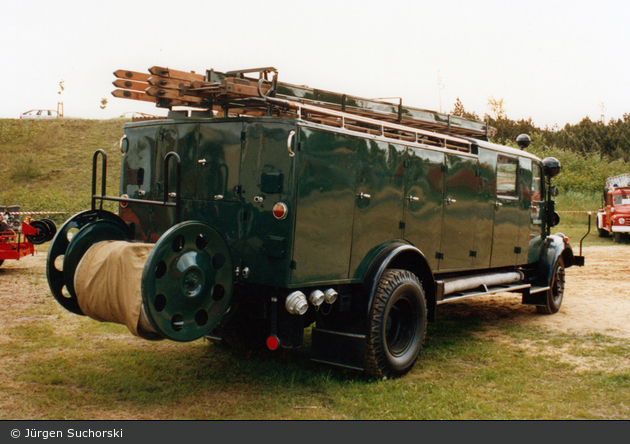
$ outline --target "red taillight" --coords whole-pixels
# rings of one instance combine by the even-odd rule
[[[274,335],[272,335],[268,337],[266,343],[267,343],[267,347],[272,351],[277,349],[279,345],[279,341],[277,337]]]
[[[280,202],[275,204],[272,211],[275,218],[279,220],[282,220],[286,218],[288,214],[288,208],[285,203]]]
[[[128,206],[128,202],[125,202],[121,201],[120,204],[121,208],[126,208]],[[121,198],[127,199],[130,197],[126,194],[123,194],[122,196],[121,194]]]

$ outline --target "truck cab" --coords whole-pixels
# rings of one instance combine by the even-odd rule
[[[608,178],[603,191],[602,206],[598,211],[597,218],[597,223],[598,233],[600,237],[608,237],[612,232],[614,242],[618,243],[621,242],[623,236],[627,236],[630,231],[630,174],[624,174]]]

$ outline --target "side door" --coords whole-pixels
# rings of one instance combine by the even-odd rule
[[[405,147],[375,140],[360,139],[357,157],[358,164],[355,198],[352,250],[350,269],[350,276],[354,274],[370,250],[390,240],[402,238],[403,200],[405,169]]]
[[[290,257],[291,238],[293,233],[291,216],[278,220],[272,215],[275,203],[291,204],[292,197],[293,165],[295,157],[290,156],[287,147],[289,142],[294,141],[293,146],[298,146],[296,127],[282,122],[266,121],[253,121],[244,123],[242,159],[240,171],[240,182],[242,203],[239,207],[238,221],[242,226],[240,243],[242,248],[242,258],[241,269],[248,269],[247,282],[277,286],[286,285],[291,272]],[[289,215],[295,210],[291,206]]]
[[[491,261],[494,222],[497,199],[496,198],[496,170],[497,152],[479,147],[478,150],[478,183],[477,196],[478,208],[474,247],[475,256],[473,268],[489,268]]]
[[[521,211],[519,207],[518,176],[519,163],[517,157],[503,154],[497,154],[495,207],[493,241],[493,247],[491,261],[491,267],[497,267],[516,264],[516,255]]]
[[[439,270],[471,269],[475,255],[474,242],[478,208],[477,199],[478,178],[477,173],[477,157],[447,153],[445,157],[444,205],[443,209],[442,230],[440,252],[442,256],[439,265]]]
[[[293,256],[291,280],[292,285],[312,284],[320,282],[342,282],[348,280],[352,243],[353,218],[356,199],[357,151],[359,142],[358,138],[308,127],[301,127],[299,133],[300,148],[295,155],[295,205],[288,211],[294,211],[295,231],[292,252]]]
[[[524,264],[528,263],[528,254],[530,246],[530,241],[532,229],[532,212],[534,208],[533,195],[532,191],[533,179],[532,160],[524,157],[519,157],[518,182],[518,189],[520,216],[519,217],[520,225],[518,229],[518,233],[517,244],[515,248],[516,260],[516,264]]]
[[[442,231],[442,216],[444,204],[444,168],[445,156],[444,152],[415,148],[409,148],[407,152],[405,181],[404,204],[404,218],[402,226],[404,230],[404,239],[418,248],[425,256],[432,270],[437,270],[442,256],[440,251]]]
[[[194,162],[196,166],[196,200],[234,202],[240,201],[239,187],[240,181],[239,173],[241,161],[243,122],[217,122],[202,123],[199,128],[197,157]]]
[[[543,209],[545,205],[544,203],[545,199],[544,184],[542,176],[542,166],[536,162],[532,162],[531,198],[529,221],[529,238],[528,257],[527,262],[532,263],[537,261],[539,257],[543,239],[543,234],[545,226],[543,222],[544,220],[544,213]]]

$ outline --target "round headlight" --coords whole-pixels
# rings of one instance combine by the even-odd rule
[[[545,175],[551,178],[555,177],[561,172],[562,166],[559,160],[553,157],[549,157],[542,160],[543,168]]]
[[[625,220],[623,217],[619,217],[621,218],[617,219],[617,221],[620,225],[624,225],[626,221]]]

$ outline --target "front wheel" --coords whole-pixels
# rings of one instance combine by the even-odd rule
[[[546,305],[542,306],[537,306],[537,311],[542,314],[553,314],[558,312],[562,304],[565,286],[565,270],[563,258],[559,257],[556,262],[553,271],[549,285],[550,289],[547,292]]]
[[[370,324],[366,354],[366,367],[365,371],[369,376],[378,377],[399,377],[410,371],[414,364],[423,346],[426,334],[427,322],[427,312],[425,295],[421,283],[413,273],[403,270],[388,270],[383,275],[380,280],[374,296],[369,320]]]

